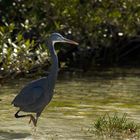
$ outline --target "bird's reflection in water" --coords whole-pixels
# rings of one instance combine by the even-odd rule
[[[0,139],[3,140],[13,140],[24,139],[28,137],[31,137],[30,133],[26,133],[22,132],[24,133],[19,132],[21,133],[10,131],[0,131]]]

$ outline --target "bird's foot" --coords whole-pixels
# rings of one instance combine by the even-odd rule
[[[30,115],[29,125],[32,121],[34,126],[35,128],[37,124],[37,121],[33,115]]]

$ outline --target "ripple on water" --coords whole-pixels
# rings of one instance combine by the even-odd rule
[[[127,113],[129,118],[135,121],[140,122],[140,108],[139,104],[140,96],[139,97],[140,89],[140,76],[126,76],[128,75],[117,77],[113,72],[113,75],[108,77],[103,75],[94,77],[91,76],[89,77],[74,78],[70,77],[70,80],[61,80],[57,82],[55,95],[52,101],[49,105],[43,112],[39,120],[37,129],[36,134],[31,135],[32,133],[32,127],[27,124],[29,120],[24,118],[20,119],[15,119],[14,116],[16,109],[11,106],[11,102],[18,92],[28,80],[14,81],[2,86],[0,90],[0,118],[1,122],[0,127],[0,140],[33,140],[37,139],[42,140],[76,140],[87,140],[94,139],[94,135],[87,132],[91,124],[96,120],[98,116],[103,115],[108,112],[112,113],[117,112],[120,114]]]

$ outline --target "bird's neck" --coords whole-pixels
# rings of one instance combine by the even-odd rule
[[[57,77],[58,67],[58,58],[56,53],[54,49],[54,52],[51,52],[51,64],[50,71],[49,75]]]
[[[49,88],[51,88],[49,89],[53,91],[54,86],[55,88],[55,83],[57,78],[58,68],[58,58],[54,48],[53,44],[48,44],[50,45],[49,48],[50,53],[51,57],[51,66],[49,72],[48,79],[49,77],[50,86]]]

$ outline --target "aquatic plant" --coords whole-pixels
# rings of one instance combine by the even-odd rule
[[[109,115],[108,113],[104,115],[99,117],[94,123],[89,130],[92,134],[93,133],[98,136],[108,137],[119,138],[139,138],[139,132],[140,126],[133,121],[129,121],[131,120],[127,119],[127,115],[126,113],[121,117],[116,113],[113,115]]]

